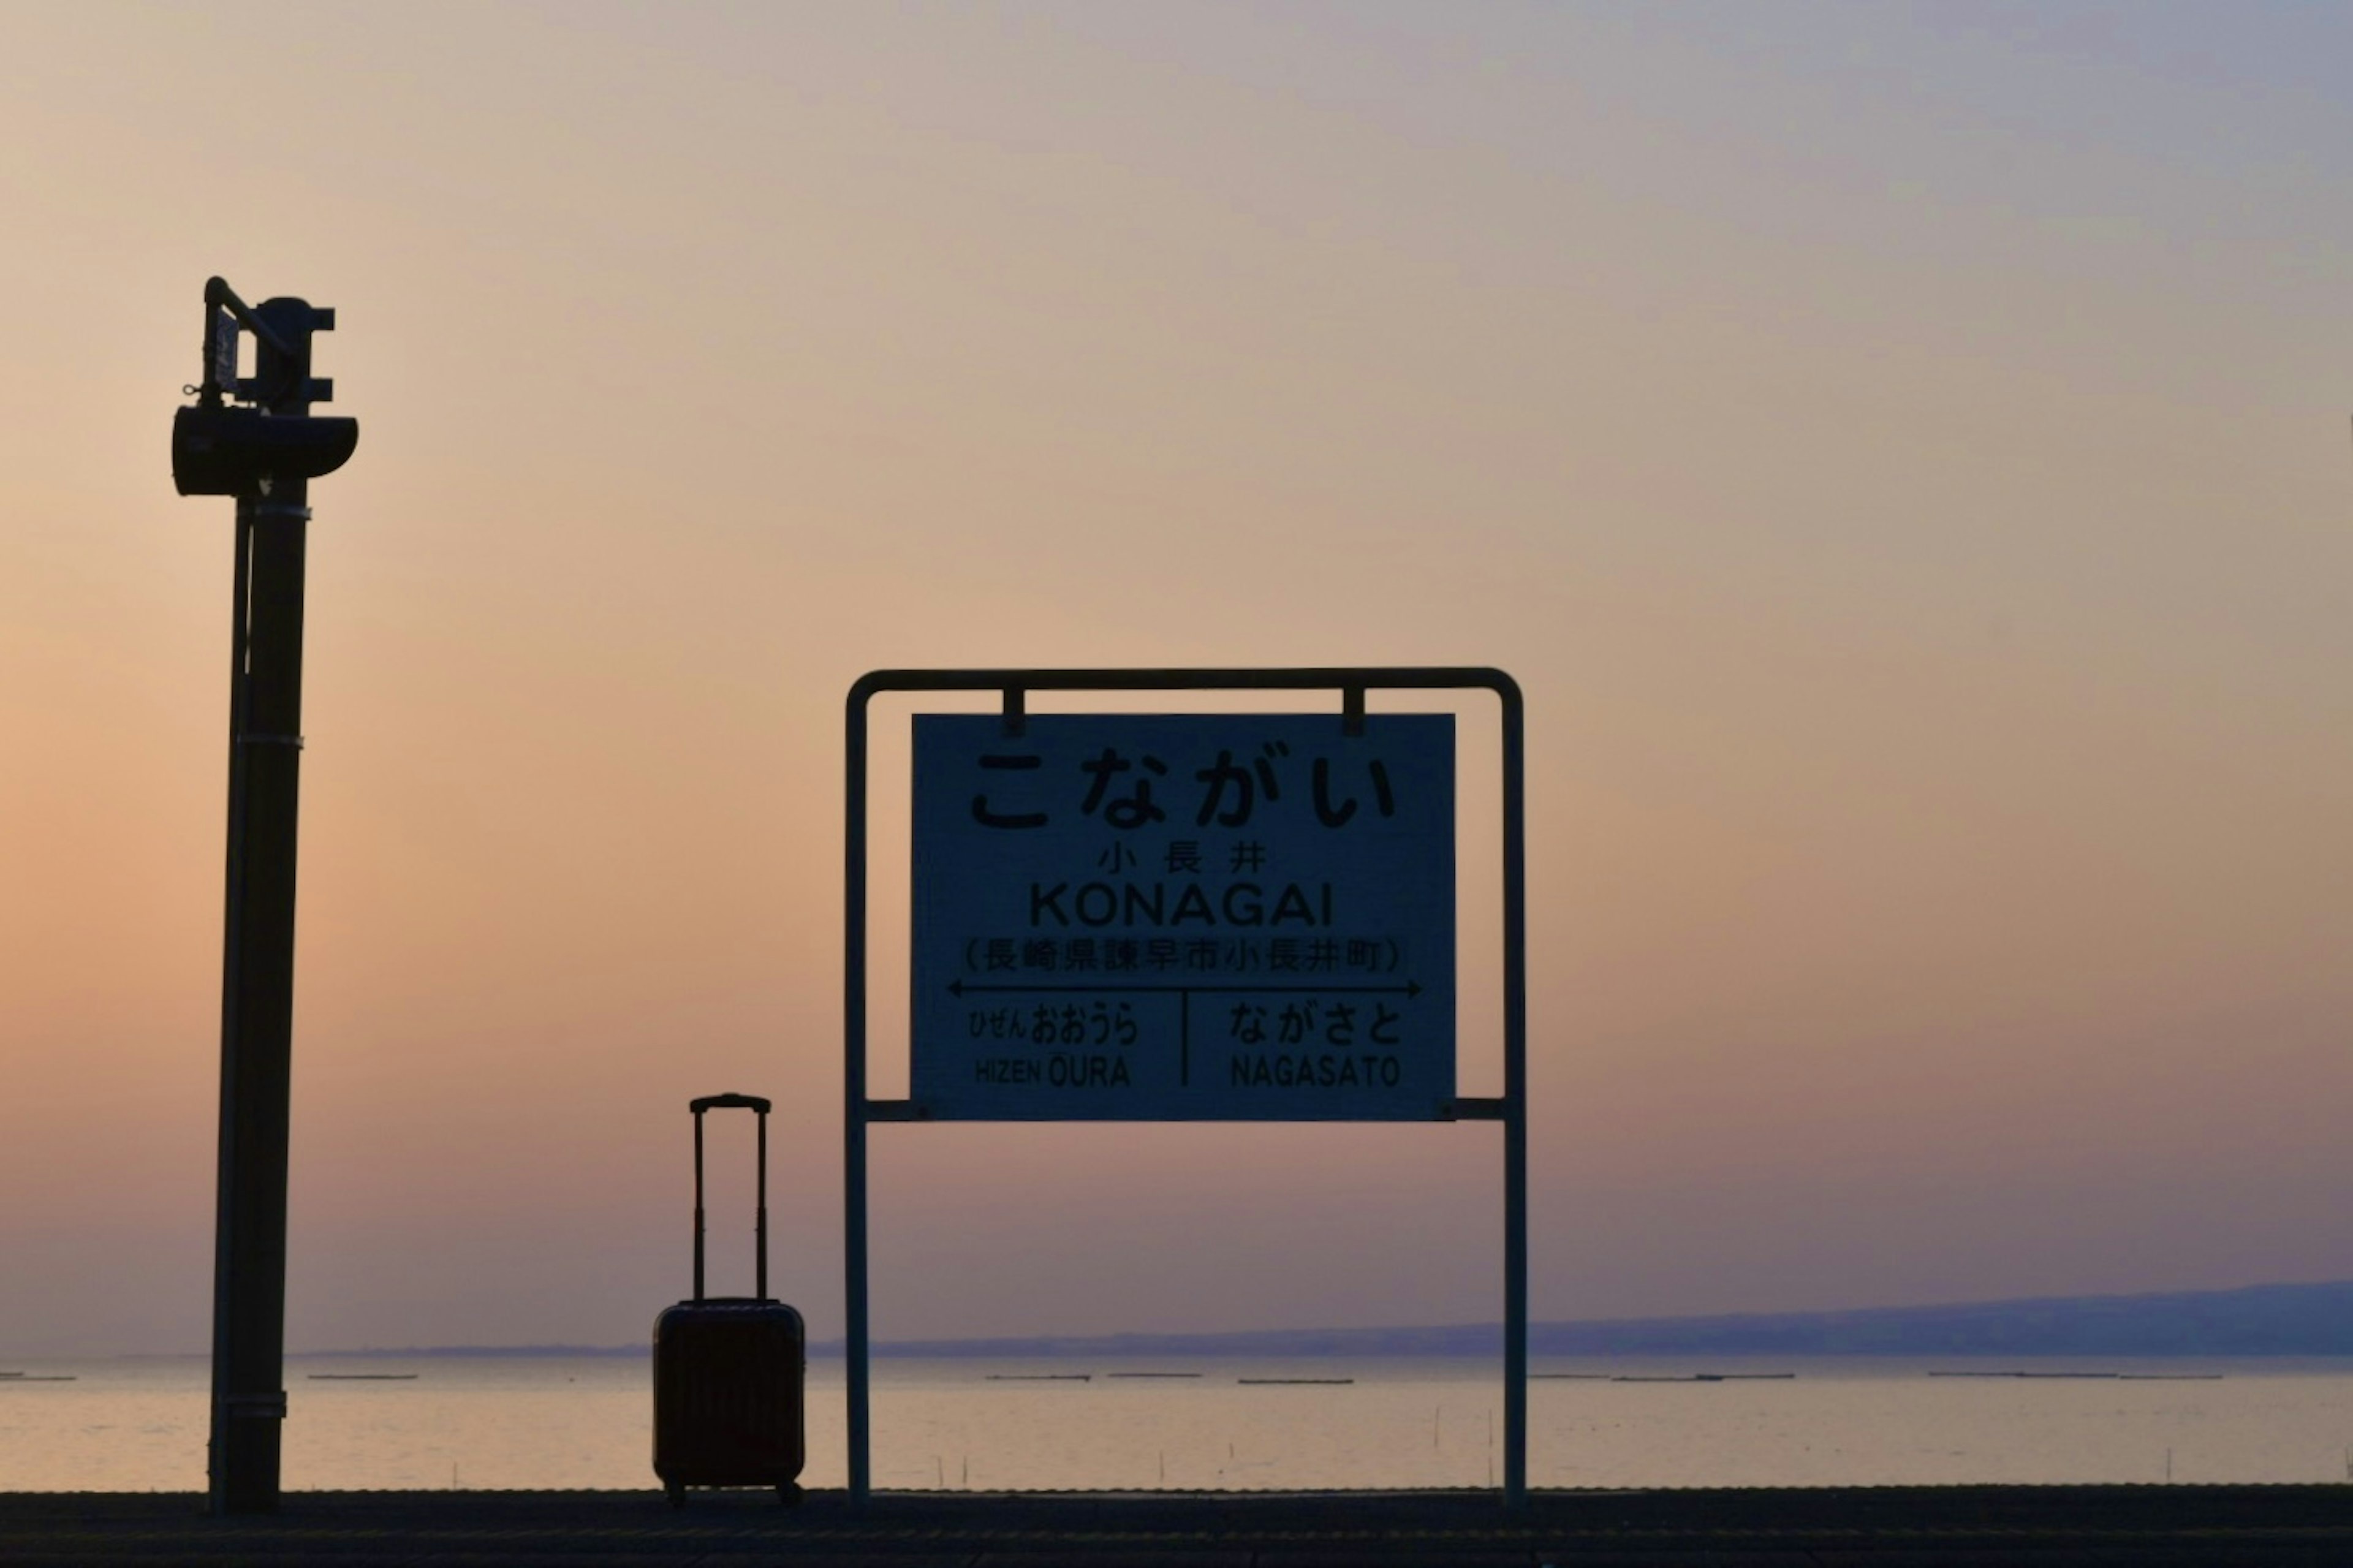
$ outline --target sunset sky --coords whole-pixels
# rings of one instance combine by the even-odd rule
[[[840,1331],[841,699],[860,672],[886,666],[1462,663],[1507,668],[1529,696],[1534,1310],[1538,1319],[1893,1304],[2353,1277],[2353,11],[2316,5],[8,5],[0,37],[0,1352],[201,1350],[209,1325],[231,506],[173,494],[166,430],[196,363],[204,279],[337,308],[317,361],[364,431],[349,468],[313,486],[288,1341],[298,1347],[636,1340],[688,1284],[688,1097],[730,1089],[774,1096],[774,1281],[823,1338]],[[1462,1321],[1500,1316],[1499,1137],[1463,1126],[881,1127],[875,1132],[875,1331],[883,1338]],[[1496,1093],[1492,885],[1465,849],[1462,1091]],[[904,780],[884,779],[877,942],[903,942]],[[1493,706],[1463,701],[1463,799],[1492,800]],[[713,1216],[720,1284],[740,1267],[741,1207]],[[905,767],[906,702],[881,710],[885,757]],[[732,1194],[744,1129],[713,1128]]]

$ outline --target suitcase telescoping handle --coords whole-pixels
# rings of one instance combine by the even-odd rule
[[[764,1301],[767,1297],[767,1275],[765,1121],[772,1102],[764,1097],[728,1093],[693,1099],[690,1107],[694,1118],[695,1183],[694,1204],[693,1300],[701,1301],[705,1296],[705,1218],[703,1158],[703,1115],[712,1109],[748,1108],[757,1114],[757,1203],[755,1224],[755,1296]]]

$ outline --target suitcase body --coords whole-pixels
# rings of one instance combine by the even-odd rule
[[[797,1500],[806,1455],[804,1413],[806,1330],[797,1310],[766,1295],[765,1184],[766,1100],[725,1094],[694,1100],[696,1178],[694,1296],[662,1311],[653,1335],[654,1420],[652,1465],[674,1506],[682,1506],[687,1487],[774,1487],[786,1501]],[[708,1110],[733,1106],[753,1108],[760,1117],[760,1191],[755,1296],[713,1299],[703,1294],[702,1116]]]

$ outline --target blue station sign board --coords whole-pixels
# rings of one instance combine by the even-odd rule
[[[1427,1121],[1445,1116],[1456,1091],[1454,725],[1451,715],[1363,714],[1353,734],[1340,714],[1032,715],[1013,733],[997,715],[917,715],[913,721],[912,1097],[932,1119],[1062,1121]]]

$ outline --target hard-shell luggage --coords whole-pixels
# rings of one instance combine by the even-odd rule
[[[724,1094],[694,1099],[695,1183],[693,1297],[662,1311],[654,1328],[653,1352],[655,1401],[653,1465],[673,1507],[683,1506],[687,1487],[775,1487],[788,1504],[801,1495],[796,1481],[805,1464],[804,1401],[807,1332],[799,1312],[767,1295],[765,1122],[771,1101],[757,1096]],[[716,1298],[704,1295],[703,1116],[712,1109],[751,1108],[758,1116],[758,1189],[755,1296]]]

